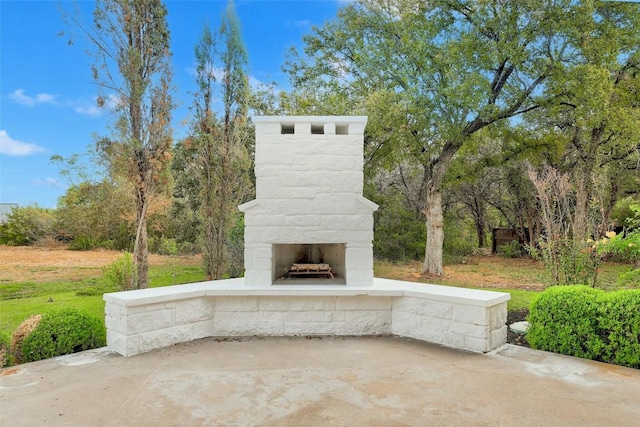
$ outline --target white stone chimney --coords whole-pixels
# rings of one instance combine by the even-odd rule
[[[256,136],[255,153],[256,199],[238,207],[245,215],[245,285],[250,286],[270,286],[274,284],[300,283],[319,284],[343,284],[347,286],[370,286],[373,282],[373,212],[379,207],[362,196],[363,188],[363,134],[368,117],[356,116],[260,116],[253,118]],[[334,279],[318,277],[309,278],[298,276],[284,279],[292,264],[301,262],[330,264]]]

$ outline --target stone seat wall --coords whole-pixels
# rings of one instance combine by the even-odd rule
[[[106,294],[107,348],[125,356],[130,356],[179,343],[207,337],[328,335],[348,336],[395,335],[413,338],[446,346],[476,352],[489,352],[506,342],[506,304],[511,295],[505,293],[396,281],[376,278],[373,285],[361,288],[323,285],[249,287],[242,278]]]

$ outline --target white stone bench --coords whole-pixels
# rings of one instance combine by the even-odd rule
[[[208,337],[327,335],[357,336],[376,335],[397,335],[476,352],[489,352],[506,342],[506,304],[511,295],[506,293],[441,286],[375,278],[372,286],[358,288],[335,285],[288,285],[265,287],[246,286],[242,278],[104,294],[108,348],[125,356],[130,356],[179,343]]]

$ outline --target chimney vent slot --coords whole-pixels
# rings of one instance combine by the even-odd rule
[[[349,133],[349,125],[347,124],[336,124],[336,128],[335,130],[337,135],[348,135]]]
[[[324,124],[312,124],[311,127],[311,134],[320,135],[324,134]]]
[[[294,134],[294,124],[282,123],[281,126],[281,134]]]

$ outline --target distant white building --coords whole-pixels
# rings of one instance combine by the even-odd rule
[[[18,207],[18,204],[14,203],[0,203],[0,224],[4,224],[6,221],[8,216],[12,211],[13,209]]]

